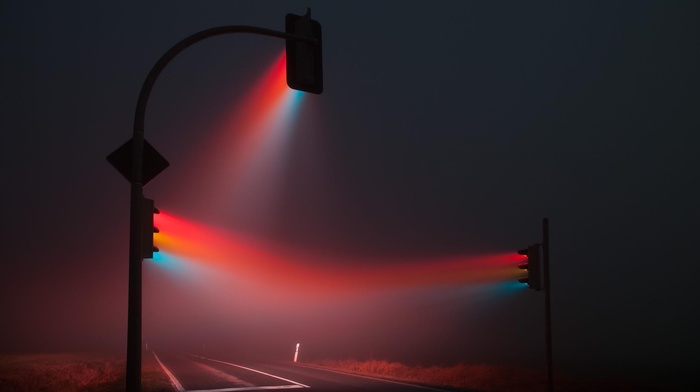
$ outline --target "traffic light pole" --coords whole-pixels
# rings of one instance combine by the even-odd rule
[[[544,286],[545,308],[545,328],[546,350],[546,358],[547,388],[548,392],[553,392],[552,344],[551,321],[551,296],[549,250],[549,227],[548,218],[543,218],[543,241],[542,245],[543,251],[543,272]]]
[[[157,78],[168,63],[186,48],[204,39],[219,35],[237,33],[249,33],[318,44],[315,38],[251,26],[222,26],[201,31],[183,39],[162,55],[150,71],[142,86],[138,99],[135,116],[132,143],[130,221],[129,250],[128,316],[127,331],[126,390],[132,392],[140,392],[141,378],[142,312],[142,284],[143,238],[142,234],[143,224],[143,155],[145,139],[144,134],[145,112],[148,99]]]

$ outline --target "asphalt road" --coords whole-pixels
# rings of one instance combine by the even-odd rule
[[[414,392],[443,391],[440,389],[349,374],[291,363],[242,362],[184,354],[156,353],[157,359],[171,378],[178,392],[192,392],[199,391],[217,392],[296,389],[321,392],[326,391],[387,391],[396,392],[401,391]]]

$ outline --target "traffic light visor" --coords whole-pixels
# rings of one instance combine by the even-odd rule
[[[310,42],[291,39],[286,39],[286,59],[287,81],[288,86],[293,89],[318,94],[322,93],[323,87],[321,24],[311,18],[309,9],[306,15],[302,16],[291,14],[287,14],[285,20],[285,32],[291,34],[315,39],[315,42]]]

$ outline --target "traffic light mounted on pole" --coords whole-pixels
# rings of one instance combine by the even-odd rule
[[[152,258],[153,227],[152,222],[153,214],[157,211],[153,206],[152,201],[146,202],[143,196],[143,187],[167,166],[168,162],[153,149],[148,146],[144,136],[146,106],[151,92],[158,77],[166,66],[180,53],[187,48],[205,39],[219,35],[237,33],[250,33],[285,39],[287,47],[288,87],[295,89],[320,94],[323,90],[321,47],[321,26],[317,21],[311,20],[309,9],[305,16],[287,15],[285,20],[286,32],[251,26],[236,25],[215,27],[195,33],[178,42],[161,56],[149,72],[141,88],[136,107],[132,139],[106,158],[119,172],[126,176],[131,185],[130,203],[129,259],[126,371],[126,391],[140,391],[141,382],[142,304],[142,263],[144,258]]]
[[[301,16],[292,14],[287,14],[285,20],[285,29],[286,33],[298,36],[312,38],[316,42],[311,42],[289,39],[286,42],[286,60],[287,82],[288,86],[293,89],[318,94],[322,93],[323,87],[322,54],[321,25],[316,21],[311,19],[311,12],[309,7],[305,16]]]
[[[527,276],[520,278],[518,282],[528,284],[529,288],[538,291],[542,290],[544,288],[542,278],[542,273],[540,251],[540,244],[534,244],[525,249],[520,249],[517,253],[528,257],[525,261],[518,264],[518,268],[526,270],[528,272]]]
[[[159,233],[159,229],[154,224],[154,215],[161,212],[156,208],[152,199],[143,198],[143,206],[142,211],[143,215],[142,222],[142,235],[143,257],[145,259],[152,259],[155,252],[159,252],[159,249],[154,244],[154,234]]]

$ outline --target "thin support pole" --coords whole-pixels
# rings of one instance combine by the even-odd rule
[[[545,296],[545,328],[546,350],[547,392],[553,392],[553,380],[552,339],[551,316],[551,297],[550,274],[549,241],[549,226],[548,219],[544,217],[543,222],[543,272]]]

